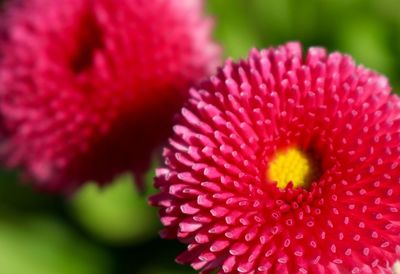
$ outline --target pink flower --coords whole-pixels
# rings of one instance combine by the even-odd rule
[[[248,60],[236,63],[228,61],[218,73],[190,92],[189,100],[178,119],[168,146],[165,150],[165,167],[158,170],[155,182],[161,192],[151,198],[151,203],[160,207],[161,220],[165,228],[160,235],[166,238],[177,238],[188,245],[188,250],[178,257],[177,262],[189,264],[202,273],[209,273],[213,270],[223,273],[391,273],[392,265],[400,256],[400,174],[399,170],[400,146],[400,99],[392,94],[386,78],[355,64],[351,57],[338,53],[327,54],[323,48],[311,48],[304,57],[299,43],[289,43],[278,48],[251,52]]]
[[[212,21],[203,14],[202,0],[181,1],[177,0],[95,0],[15,0],[10,2],[1,18],[0,61],[0,101],[1,121],[0,156],[9,167],[20,167],[40,188],[52,191],[70,192],[89,179],[104,185],[120,172],[132,171],[137,175],[139,184],[142,174],[147,170],[152,152],[167,136],[174,112],[179,109],[185,97],[187,87],[198,79],[210,73],[218,63],[220,49],[210,38]]]

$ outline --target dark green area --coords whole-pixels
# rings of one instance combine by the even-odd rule
[[[225,56],[237,58],[245,57],[250,47],[264,48],[294,40],[301,41],[304,47],[315,46],[322,46],[327,48],[331,51],[339,51],[351,54],[357,62],[373,69],[388,76],[396,91],[400,85],[400,1],[394,0],[261,0],[238,0],[226,1],[210,0],[208,4],[209,9],[216,17],[216,38],[225,46]]]

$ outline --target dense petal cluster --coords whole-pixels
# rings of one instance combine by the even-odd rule
[[[355,63],[351,57],[336,52],[329,54],[322,48],[310,48],[304,57],[300,44],[289,43],[283,46],[259,51],[252,50],[248,59],[237,62],[228,61],[218,73],[191,91],[189,100],[181,112],[168,146],[164,151],[165,167],[158,170],[155,183],[160,192],[151,198],[151,204],[160,207],[161,221],[165,227],[161,234],[165,238],[177,238],[188,245],[188,249],[177,258],[178,262],[190,264],[195,269],[207,274],[216,269],[220,273],[391,273],[392,265],[400,255],[400,112],[400,99],[392,94],[386,78]],[[286,168],[281,159],[291,159],[295,163],[287,166],[298,170],[292,174],[303,180],[306,167],[304,154],[310,155],[319,172],[307,185],[294,186],[296,182],[288,181],[281,187],[267,175],[271,161],[275,161],[275,173]],[[291,148],[287,155],[278,151]]]
[[[58,191],[71,191],[87,180],[95,180],[102,184],[110,180],[117,173],[130,169],[140,176],[147,168],[152,151],[167,135],[174,112],[180,108],[186,94],[185,90],[198,79],[209,74],[218,65],[220,48],[211,40],[212,20],[203,15],[203,0],[117,0],[14,0],[8,2],[0,22],[0,156],[9,167],[20,167],[44,189]]]

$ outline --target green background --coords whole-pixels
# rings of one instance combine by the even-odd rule
[[[91,184],[81,190],[76,196],[67,198],[51,196],[33,191],[30,187],[18,181],[18,173],[2,171],[0,175],[0,274],[172,274],[195,273],[189,267],[176,265],[173,258],[185,247],[174,241],[163,241],[158,238],[157,231],[160,227],[155,209],[147,207],[146,195],[140,195],[136,193],[129,175],[123,175],[113,185],[101,190]],[[280,44],[290,40],[300,40],[304,46],[318,45],[326,47],[330,50],[337,50],[350,53],[357,61],[388,76],[395,90],[400,87],[400,12],[400,0],[316,0],[312,1],[292,0],[210,0],[207,5],[208,12],[215,17],[215,37],[225,49],[224,57],[244,58],[251,47],[261,48]],[[148,179],[150,187],[153,173],[149,172]]]

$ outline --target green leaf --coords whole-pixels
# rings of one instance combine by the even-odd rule
[[[106,253],[85,241],[76,235],[61,222],[57,219],[47,216],[27,216],[22,219],[8,216],[3,213],[0,217],[0,273],[9,274],[20,274],[24,273],[35,274],[104,274],[109,273],[110,269],[110,261]]]
[[[147,196],[138,194],[131,177],[126,174],[104,188],[100,188],[95,184],[92,183],[87,185],[76,194],[71,201],[72,214],[76,217],[80,224],[92,234],[102,240],[112,244],[123,245],[131,244],[133,242],[142,242],[157,236],[157,232],[159,228],[159,223],[156,210],[148,205]]]

